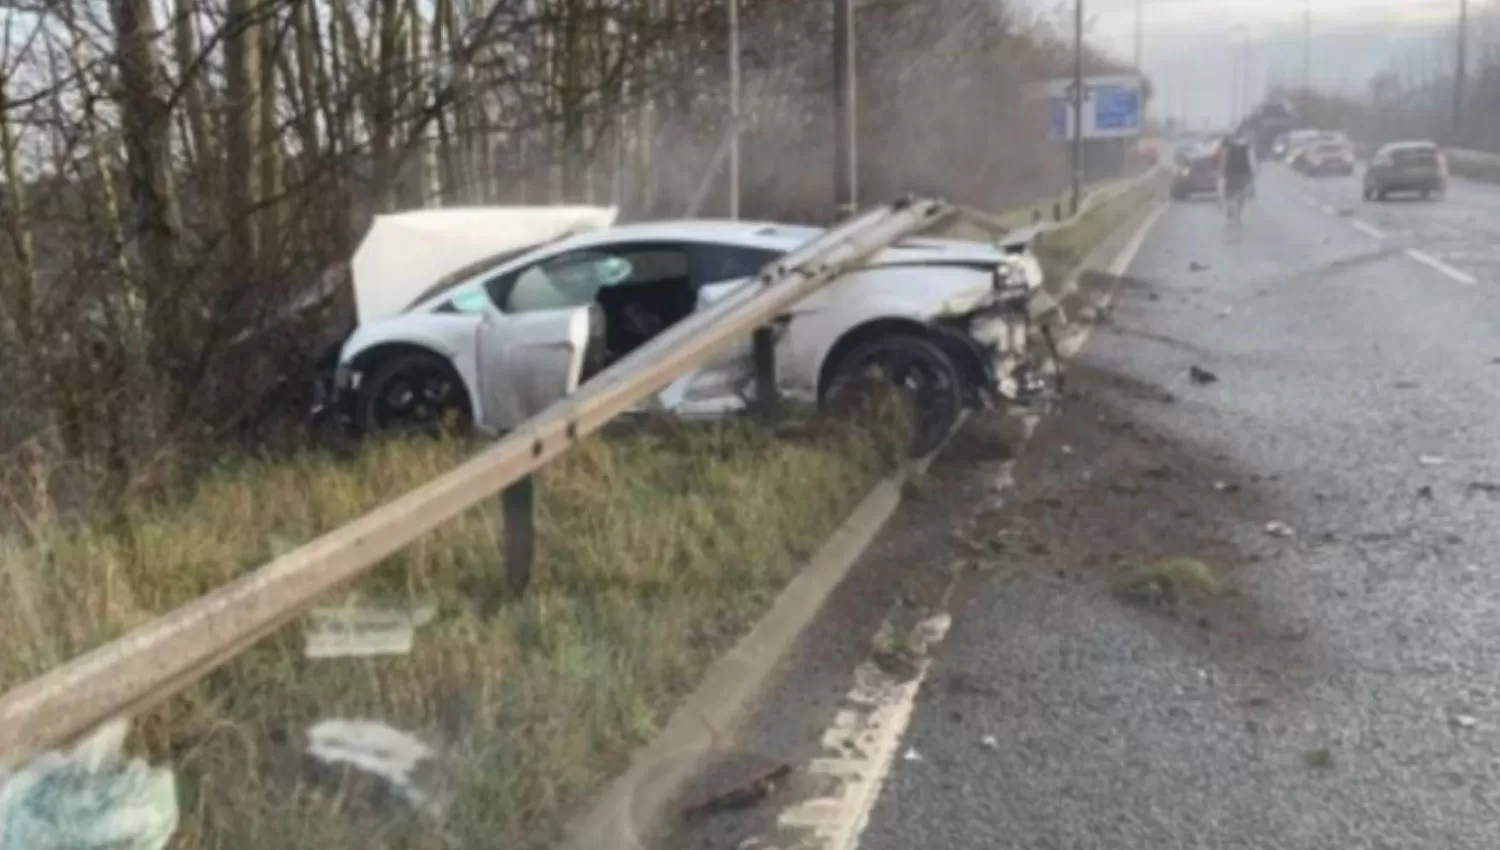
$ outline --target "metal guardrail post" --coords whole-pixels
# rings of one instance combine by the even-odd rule
[[[508,486],[502,491],[503,537],[502,545],[505,574],[508,587],[515,594],[523,593],[531,582],[535,552],[535,475],[526,475]]]
[[[755,377],[755,412],[766,419],[773,416],[779,402],[775,357],[775,336],[773,327],[765,326],[755,330],[752,336],[752,355]]]

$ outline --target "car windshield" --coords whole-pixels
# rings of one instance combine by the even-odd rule
[[[406,310],[410,310],[417,305],[436,297],[454,288],[470,278],[501,266],[506,263],[538,248],[540,244],[532,244],[526,246],[492,255],[450,272],[420,294],[407,305]]]

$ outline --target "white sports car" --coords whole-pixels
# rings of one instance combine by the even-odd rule
[[[735,221],[691,220],[614,225],[615,210],[585,207],[444,208],[378,217],[355,255],[352,269],[359,325],[340,348],[331,405],[361,432],[457,420],[496,433],[506,432],[674,323],[747,282],[767,265],[822,233],[815,227]],[[1027,400],[1043,387],[1042,370],[1027,345],[1042,274],[1025,238],[997,245],[959,240],[916,238],[901,242],[797,304],[775,324],[775,370],[779,391],[790,397],[820,402],[839,378],[876,366],[912,392],[922,417],[923,449],[943,438],[964,407]],[[755,379],[749,339],[660,392],[653,405],[686,415],[727,413],[749,404]]]

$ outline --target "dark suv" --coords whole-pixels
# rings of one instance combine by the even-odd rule
[[[1171,197],[1175,200],[1187,200],[1197,193],[1218,193],[1218,172],[1212,148],[1198,147],[1179,155],[1177,169],[1174,174],[1171,186]]]
[[[1363,184],[1363,193],[1366,200],[1384,200],[1388,194],[1395,192],[1415,192],[1427,197],[1443,194],[1446,190],[1448,172],[1445,158],[1435,143],[1425,141],[1390,143],[1377,151],[1366,171]]]

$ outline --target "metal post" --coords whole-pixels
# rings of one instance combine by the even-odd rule
[[[1252,69],[1251,62],[1251,37],[1248,29],[1244,33],[1243,52],[1243,79],[1242,112],[1246,118],[1255,110],[1254,101],[1253,86],[1251,74]]]
[[[729,217],[736,220],[740,217],[741,170],[740,155],[741,89],[741,45],[739,0],[728,0],[729,24],[730,122],[731,122],[729,160]]]
[[[834,0],[833,44],[834,64],[834,122],[835,140],[834,187],[835,201],[840,217],[852,215],[857,208],[856,161],[856,137],[855,42],[853,8],[852,0]]]
[[[1136,0],[1135,13],[1134,52],[1134,63],[1138,74],[1144,76],[1143,55],[1144,0]]]
[[[1302,92],[1304,101],[1303,110],[1311,92],[1311,84],[1312,0],[1306,0],[1304,16],[1304,46]]]
[[[1457,39],[1458,37],[1455,71],[1453,114],[1453,141],[1455,145],[1459,144],[1462,131],[1466,81],[1467,83],[1467,52],[1468,4],[1467,0],[1460,0],[1460,6]]]
[[[1083,179],[1082,140],[1083,108],[1085,97],[1083,78],[1083,40],[1084,0],[1075,0],[1074,43],[1073,105],[1074,119],[1072,150],[1071,214],[1076,215],[1080,207]]]
[[[535,493],[534,476],[528,475],[517,480],[502,491],[503,537],[503,558],[507,584],[512,592],[518,594],[524,592],[531,580],[535,553]]]
[[[755,407],[758,414],[767,418],[773,415],[778,405],[779,399],[777,383],[775,356],[775,334],[772,327],[761,327],[754,331],[752,337],[752,356],[755,374]]]

